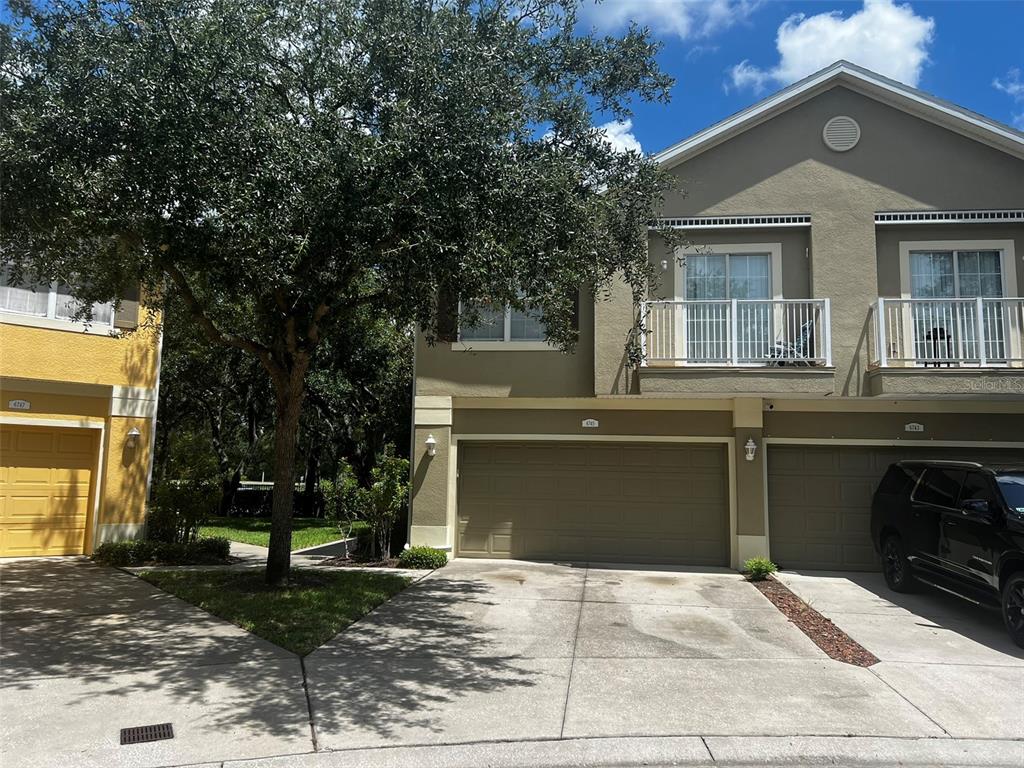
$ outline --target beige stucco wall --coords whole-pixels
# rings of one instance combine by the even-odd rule
[[[672,169],[684,192],[669,194],[662,215],[669,217],[728,214],[802,213],[811,215],[809,272],[812,297],[832,299],[833,356],[836,368],[836,395],[868,394],[866,380],[870,307],[880,293],[874,212],[887,210],[1013,208],[1024,206],[1024,161],[838,86]],[[621,358],[621,334],[602,327],[604,321],[622,322],[623,311],[599,306],[595,364],[597,392],[604,394],[629,377],[614,367]],[[859,146],[846,153],[831,152],[820,139],[825,120],[840,113],[854,117],[863,128]],[[952,237],[952,229],[937,225],[926,228],[934,239]],[[716,231],[714,236],[736,238],[742,230]],[[987,227],[971,227],[973,237],[987,237]],[[694,232],[690,239],[706,238],[705,234]],[[663,256],[657,251],[651,256],[659,261]]]

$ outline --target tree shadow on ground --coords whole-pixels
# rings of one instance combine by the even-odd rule
[[[74,737],[61,748],[87,750],[90,745],[114,745],[118,728],[174,720],[177,738],[153,764],[312,750],[307,703],[300,658],[122,572],[71,558],[9,562],[0,566],[0,605],[4,711],[38,712],[38,717],[24,718],[8,733],[13,748],[30,741],[39,718],[58,730],[74,724]],[[472,691],[494,692],[535,685],[537,670],[514,659],[484,656],[494,637],[476,627],[466,605],[487,602],[488,587],[470,578],[427,580],[399,595],[402,610],[370,615],[375,621],[348,628],[355,639],[348,652],[333,653],[327,671],[342,671],[342,676],[318,678],[317,717],[327,724],[357,726],[384,737],[413,721],[424,727],[434,727],[426,708],[437,708]],[[435,641],[438,651],[412,660],[404,654],[410,635]],[[189,752],[189,736],[215,743],[217,748],[194,754]],[[24,756],[47,755],[45,744],[27,749]]]

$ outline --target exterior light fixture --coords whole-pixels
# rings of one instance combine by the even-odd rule
[[[133,449],[137,447],[141,433],[137,427],[132,427],[127,434],[125,442],[127,448]]]
[[[433,434],[428,434],[428,435],[425,441],[426,451],[427,449],[427,455],[432,457],[436,455],[436,451],[437,441]]]
[[[755,442],[752,438],[749,438],[744,445],[745,451],[745,457],[747,461],[754,461],[757,449],[757,446]]]
[[[666,260],[662,260],[661,262],[661,266],[663,271],[667,271],[668,267],[668,261]]]

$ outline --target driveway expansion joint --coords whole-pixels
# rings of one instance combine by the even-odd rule
[[[577,656],[577,651],[585,601],[587,576],[589,572],[589,566],[584,567],[583,580],[580,591],[579,608],[575,630],[573,647],[566,687],[565,698],[559,735],[559,739],[564,739],[566,721],[567,717],[570,698],[573,673]]]

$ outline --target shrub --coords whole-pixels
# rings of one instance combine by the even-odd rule
[[[765,557],[755,557],[747,560],[744,564],[744,571],[752,581],[760,581],[766,579],[770,574],[775,573],[778,569],[774,563]]]
[[[409,464],[407,460],[393,455],[389,446],[371,473],[371,484],[369,488],[361,489],[359,493],[362,518],[370,525],[377,553],[386,558],[390,552],[392,530],[407,501],[409,488]]]
[[[177,544],[193,542],[198,538],[198,528],[217,508],[221,492],[216,483],[208,479],[187,479],[185,480],[164,482],[154,489],[153,500],[147,516],[147,538],[153,541]]]
[[[403,550],[399,558],[399,566],[403,568],[416,569],[435,569],[440,568],[447,564],[447,556],[444,551],[427,546],[413,546]]]
[[[320,480],[320,486],[324,499],[324,513],[326,518],[336,524],[341,532],[345,532],[350,526],[353,521],[360,517],[361,513],[360,505],[361,501],[359,484],[351,467],[347,461],[341,460],[337,475],[334,480],[324,479]]]
[[[226,539],[217,537],[199,539],[185,543],[146,540],[107,542],[96,548],[92,556],[93,560],[101,564],[119,567],[128,567],[152,563],[175,565],[223,564],[227,561],[230,550],[230,542]]]

